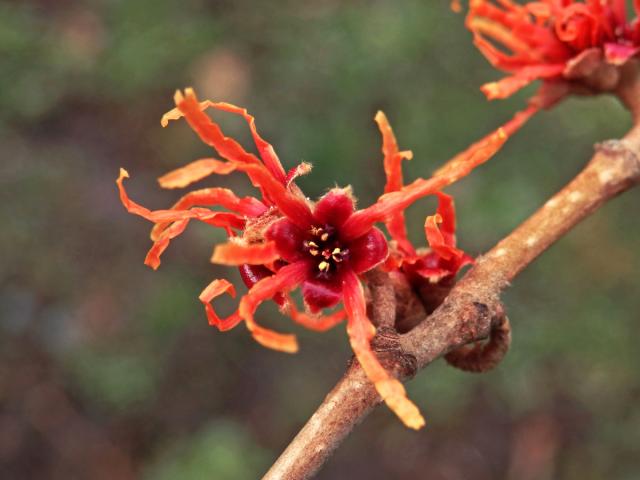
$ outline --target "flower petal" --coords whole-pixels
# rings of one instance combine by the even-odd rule
[[[376,122],[382,135],[383,141],[382,150],[384,157],[384,167],[386,178],[385,193],[399,190],[403,187],[402,168],[402,159],[411,160],[412,156],[412,151],[406,151],[400,152],[397,143],[395,136],[386,116],[382,111],[378,111],[375,117]],[[399,248],[404,252],[408,254],[415,254],[414,246],[408,241],[404,211],[398,211],[390,216],[385,223],[390,235],[397,243]]]
[[[304,258],[303,243],[305,236],[305,232],[285,217],[275,222],[270,226],[265,235],[268,240],[272,240],[275,244],[278,252],[285,261],[292,263]]]
[[[520,68],[515,74],[504,78],[496,82],[488,83],[482,86],[481,90],[489,100],[506,98],[538,79],[546,79],[561,76],[566,67],[566,63],[560,64],[547,64],[528,66]]]
[[[158,237],[151,248],[148,252],[144,262],[144,264],[155,270],[160,266],[161,262],[160,258],[162,254],[168,246],[171,240],[181,234],[185,229],[189,222],[189,219],[183,219],[172,223],[169,228],[165,229]]]
[[[374,384],[376,389],[389,408],[410,428],[419,429],[423,427],[425,423],[417,407],[407,397],[405,388],[398,380],[390,375],[379,362],[377,358],[371,349],[370,342],[375,333],[375,329],[367,317],[364,293],[361,285],[356,275],[349,271],[344,277],[343,288],[344,304],[348,319],[347,330],[350,342],[357,359],[370,381]]]
[[[239,311],[254,339],[266,347],[289,353],[294,353],[299,349],[294,335],[278,333],[260,326],[254,321],[254,314],[258,306],[264,301],[271,298],[279,292],[288,292],[304,281],[308,273],[310,266],[307,262],[301,261],[282,267],[275,275],[263,279],[256,283],[240,301]]]
[[[236,165],[230,162],[225,162],[210,158],[204,158],[192,162],[180,168],[173,170],[158,178],[158,182],[162,188],[168,189],[183,188],[212,174],[224,175],[230,173],[236,169]]]
[[[342,294],[340,282],[320,279],[311,278],[304,281],[302,285],[302,293],[305,303],[309,308],[312,313],[316,313],[321,310],[326,308],[330,308],[334,306],[341,300]]]
[[[293,321],[311,330],[322,332],[329,330],[344,320],[346,314],[344,310],[339,310],[324,316],[316,315],[311,315],[297,309],[292,299],[289,296],[288,301],[287,314],[291,317]]]
[[[227,243],[216,245],[211,260],[212,263],[237,266],[244,264],[260,265],[272,263],[280,258],[275,242],[269,242],[257,244],[245,244],[233,240]]]
[[[354,213],[355,204],[350,186],[346,188],[333,188],[322,197],[315,205],[314,214],[315,219],[320,225],[327,224],[331,225],[335,227],[339,227]]]
[[[211,303],[214,298],[226,293],[235,299],[236,293],[235,288],[229,281],[222,279],[215,279],[200,294],[199,299],[204,305],[208,321],[210,325],[215,326],[221,331],[225,331],[231,329],[237,325],[242,319],[237,311],[226,318],[222,319],[216,314]]]
[[[257,199],[251,196],[240,198],[230,189],[222,188],[206,188],[190,192],[179,199],[171,208],[171,210],[187,210],[197,205],[204,206],[220,206],[245,216],[256,217],[267,211],[267,207]],[[160,222],[152,229],[151,236],[153,241],[169,224],[169,222]]]
[[[274,275],[275,272],[263,265],[255,265],[243,264],[238,267],[243,283],[250,289],[258,282],[264,278]],[[281,293],[277,293],[272,299],[280,306],[284,306],[286,299]]]
[[[388,246],[387,241],[383,233],[378,229],[374,227],[366,234],[349,243],[349,267],[357,274],[363,273],[373,268],[381,263],[387,258],[388,252]]]

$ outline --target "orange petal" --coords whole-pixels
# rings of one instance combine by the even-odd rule
[[[297,262],[283,267],[274,275],[263,279],[256,283],[242,299],[240,303],[239,311],[254,339],[266,347],[289,353],[294,353],[299,349],[295,335],[278,333],[260,326],[254,321],[254,314],[258,306],[264,301],[273,297],[276,293],[291,291],[305,279],[310,269],[310,265],[306,262]]]
[[[332,328],[344,320],[346,314],[344,310],[340,310],[324,316],[309,314],[303,311],[298,310],[292,298],[288,296],[287,299],[287,308],[286,313],[297,323],[311,330],[323,332]]]
[[[443,177],[448,179],[452,183],[469,174],[475,168],[490,159],[502,146],[508,138],[507,134],[503,128],[498,129],[470,146],[464,151],[454,157],[434,173],[434,177],[438,178]]]
[[[220,206],[245,216],[256,217],[267,211],[267,207],[257,199],[251,196],[240,198],[231,189],[221,188],[206,188],[190,192],[179,199],[171,208],[171,210],[180,211],[186,211],[197,205],[204,206]],[[154,241],[161,232],[169,226],[170,222],[160,222],[151,230],[151,237]]]
[[[455,257],[461,257],[463,252],[448,244],[440,229],[438,228],[438,224],[443,222],[442,217],[438,212],[436,215],[426,217],[424,228],[428,243],[431,249],[439,255],[442,259],[449,260]]]
[[[234,299],[236,295],[235,287],[229,282],[223,279],[215,279],[200,294],[199,299],[204,305],[209,324],[216,327],[221,331],[226,331],[236,326],[242,319],[237,311],[226,318],[222,319],[216,314],[211,303],[213,299],[227,292]]]
[[[356,275],[350,272],[345,276],[343,284],[344,304],[348,317],[347,330],[352,348],[365,373],[387,405],[403,422],[407,426],[414,429],[420,429],[425,425],[425,421],[415,404],[407,398],[406,391],[402,383],[388,373],[380,363],[371,349],[370,342],[375,333],[375,329],[366,315],[366,304],[363,289]]]
[[[260,244],[244,244],[233,241],[216,246],[211,260],[212,263],[237,266],[245,264],[254,265],[260,265],[272,263],[280,258],[275,242],[268,242]]]
[[[171,240],[181,234],[185,229],[189,222],[189,219],[183,219],[175,222],[160,235],[158,237],[154,242],[145,259],[144,264],[155,270],[160,266],[161,262],[160,257],[168,246]]]
[[[378,111],[375,117],[376,122],[382,135],[383,141],[382,150],[384,157],[384,167],[386,178],[385,193],[399,190],[403,187],[402,171],[402,167],[401,163],[403,159],[410,160],[412,157],[412,151],[399,151],[395,136],[386,116],[382,111]],[[414,254],[415,251],[407,236],[405,217],[403,211],[397,211],[388,218],[385,223],[390,235],[398,244],[399,248],[408,254]]]
[[[235,170],[236,166],[230,162],[225,162],[210,158],[204,158],[192,162],[185,166],[169,172],[158,179],[160,186],[167,189],[183,188],[212,174],[226,175]]]

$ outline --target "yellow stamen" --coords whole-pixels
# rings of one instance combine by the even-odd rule
[[[336,255],[341,253],[341,249],[337,247],[332,251],[332,255]]]
[[[323,272],[327,272],[329,270],[330,266],[329,262],[323,261],[318,264],[318,269]]]
[[[313,256],[317,256],[319,253],[320,252],[316,249],[313,249],[309,250],[309,253]]]
[[[309,246],[314,248],[318,248],[318,246],[315,242],[311,241],[310,241],[306,244]]]
[[[323,233],[320,237],[322,241],[327,241],[329,237],[329,234],[325,232],[326,233]]]

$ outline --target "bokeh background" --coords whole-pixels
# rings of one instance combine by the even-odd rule
[[[302,349],[294,357],[257,346],[242,326],[223,335],[208,326],[197,295],[214,276],[236,274],[207,263],[214,243],[222,239],[220,232],[195,224],[169,248],[157,273],[143,266],[150,224],[123,211],[114,183],[120,165],[130,170],[129,190],[133,198],[154,209],[170,206],[180,192],[159,190],[155,177],[210,152],[182,122],[162,130],[158,118],[171,107],[173,90],[192,84],[202,97],[235,102],[248,107],[288,168],[305,159],[316,167],[300,184],[313,197],[335,184],[352,184],[363,206],[379,196],[383,183],[379,136],[372,119],[377,109],[387,112],[402,147],[415,151],[405,177],[426,176],[448,158],[501,123],[523,104],[531,89],[507,101],[487,103],[477,87],[498,76],[473,47],[460,15],[450,12],[447,1],[407,1],[92,0],[2,0],[0,12],[0,479],[256,479],[262,475],[341,375],[350,357],[343,326],[323,335],[302,330],[265,307],[260,321],[299,333]],[[637,479],[640,471],[640,373],[638,349],[639,191],[613,201],[569,234],[516,280],[504,298],[515,331],[512,351],[494,372],[477,376],[456,371],[439,362],[419,374],[407,387],[428,418],[428,427],[418,433],[406,430],[386,408],[377,409],[348,439],[317,478],[324,479]],[[492,161],[449,190],[457,197],[460,245],[475,256],[485,251],[537,208],[583,166],[595,142],[622,135],[630,118],[613,98],[572,99],[532,120]],[[421,224],[436,205],[428,199],[408,210],[412,238],[422,245]],[[235,118],[217,116],[228,132],[248,144],[247,128]],[[251,192],[241,175],[201,182]]]

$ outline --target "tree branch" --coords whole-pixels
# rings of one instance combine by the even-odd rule
[[[377,352],[384,351],[385,365],[400,378],[406,379],[415,373],[415,365],[420,370],[439,357],[473,341],[485,339],[493,329],[505,327],[505,319],[499,297],[503,289],[530,263],[581,221],[609,200],[640,182],[640,122],[621,140],[610,140],[596,146],[596,153],[583,171],[528,219],[477,261],[475,266],[458,282],[438,309],[405,335],[393,337],[385,328],[382,350],[377,340],[373,345]],[[382,400],[355,361],[262,480],[299,480],[312,477],[346,436]],[[618,95],[631,111],[635,120],[640,120],[640,83],[622,83]],[[388,312],[388,308],[372,308],[373,312],[380,311]],[[370,289],[377,288],[372,280]]]

